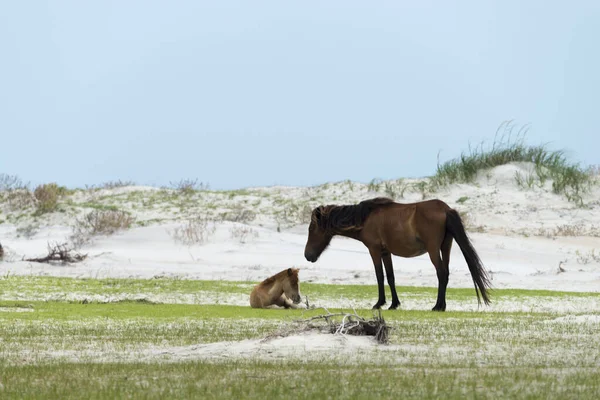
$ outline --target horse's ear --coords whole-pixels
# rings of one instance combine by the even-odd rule
[[[322,220],[324,206],[319,206],[313,210],[311,217],[311,222],[314,222],[318,227],[321,223],[321,218]]]
[[[293,274],[293,272],[291,268],[288,268],[288,272],[287,270],[288,276],[294,275]]]
[[[321,218],[322,214],[322,210],[323,206],[319,206],[313,210],[313,215],[314,213],[315,218],[317,221]]]

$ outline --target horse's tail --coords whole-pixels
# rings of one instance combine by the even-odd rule
[[[446,212],[446,230],[455,240],[459,246],[468,265],[474,283],[479,305],[481,302],[481,297],[486,305],[490,305],[490,300],[488,294],[491,284],[488,274],[484,267],[465,230],[461,218],[456,210],[451,209]]]

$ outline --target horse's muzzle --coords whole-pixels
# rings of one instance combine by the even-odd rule
[[[312,263],[316,262],[318,257],[311,253],[309,253],[305,252],[305,256],[306,260]]]

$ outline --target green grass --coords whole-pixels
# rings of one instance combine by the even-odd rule
[[[334,351],[297,355],[287,359],[270,359],[267,352],[254,353],[248,358],[234,358],[217,355],[217,359],[204,359],[201,345],[224,341],[259,340],[278,332],[294,332],[304,326],[300,321],[324,313],[324,309],[304,310],[258,310],[245,306],[161,303],[155,305],[143,297],[138,301],[119,301],[119,295],[152,293],[164,299],[200,292],[218,294],[223,298],[249,295],[253,282],[198,281],[178,279],[83,279],[9,276],[0,280],[0,398],[93,398],[102,399],[125,398],[391,398],[598,398],[600,363],[598,326],[600,294],[517,290],[495,290],[493,300],[498,303],[504,302],[566,305],[565,311],[498,312],[493,310],[432,312],[426,309],[383,311],[383,316],[391,327],[390,345],[345,354]],[[326,303],[341,298],[375,301],[375,285],[342,285],[302,284],[302,292]],[[75,293],[103,295],[107,302],[39,301],[39,293]],[[402,301],[424,300],[429,306],[435,299],[435,288],[400,287],[399,292]],[[451,289],[448,294],[449,305],[475,302],[472,289]],[[582,304],[588,304],[587,322],[567,319]],[[370,309],[356,309],[361,316],[372,317]],[[182,359],[174,349],[184,349],[186,356]],[[331,312],[342,311],[332,307]]]
[[[87,318],[92,319],[98,319],[109,318],[113,320],[119,320],[135,318],[148,318],[167,322],[182,318],[199,319],[213,318],[226,319],[253,318],[268,319],[281,319],[288,316],[297,317],[304,314],[309,315],[322,313],[322,310],[270,310],[254,309],[244,306],[204,305],[176,304],[152,304],[141,301],[122,301],[111,303],[91,303],[87,304],[63,302],[46,302],[0,301],[0,307],[7,308],[20,308],[22,312],[0,312],[0,320],[39,321],[50,319],[58,321],[80,321]]]
[[[248,295],[257,282],[211,281],[165,278],[151,279],[93,279],[61,278],[57,277],[8,275],[0,278],[0,300],[18,300],[22,299],[79,302],[84,300],[88,302],[109,302],[131,300],[165,303],[187,303],[226,302],[231,298],[242,298]],[[327,306],[328,302],[335,300],[336,304],[342,299],[365,303],[375,302],[377,290],[376,285],[339,285],[306,283],[302,282],[301,291],[312,303],[317,302],[319,306]],[[540,303],[555,302],[562,298],[600,301],[600,293],[565,292],[540,290],[503,289],[491,291],[493,304],[501,304],[505,302],[520,302],[535,301]],[[437,287],[415,287],[397,286],[401,302],[417,301],[434,303],[437,293]],[[473,288],[448,288],[447,299],[450,308],[453,304],[477,304]],[[390,298],[389,289],[386,285],[387,297]]]
[[[36,366],[25,366],[8,369],[0,368],[0,379],[3,383],[2,399],[43,398],[67,399],[74,398],[98,399],[135,398],[153,399],[280,398],[309,399],[320,398],[351,399],[404,398],[419,399],[446,398],[457,399],[491,398],[592,399],[600,395],[600,382],[597,378],[598,369],[584,369],[561,371],[544,368],[517,368],[475,367],[440,368],[433,366],[410,366],[392,367],[373,364],[353,365],[340,365],[332,363],[308,364],[297,362],[229,362],[222,363],[188,362],[177,364],[67,364]]]
[[[1,399],[24,398],[255,398],[260,397],[329,398],[524,398],[596,398],[600,389],[597,323],[573,323],[555,322],[556,316],[546,313],[522,313],[399,311],[384,311],[383,316],[392,327],[389,346],[383,346],[368,352],[363,350],[344,356],[325,353],[317,357],[297,356],[283,362],[252,358],[248,359],[184,360],[168,356],[169,349],[175,346],[191,346],[226,340],[258,339],[285,328],[293,328],[298,320],[321,314],[324,310],[255,310],[248,307],[127,302],[104,304],[75,304],[63,302],[27,302],[0,301],[0,395]],[[162,349],[166,353],[142,360],[150,351]],[[370,316],[370,310],[359,310],[360,315]],[[14,312],[13,308],[32,311]],[[201,349],[190,354],[201,355]]]

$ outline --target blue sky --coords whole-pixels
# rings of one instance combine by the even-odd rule
[[[600,121],[600,1],[519,1],[293,1],[68,1],[0,2],[0,172],[14,174],[33,184],[53,181],[72,187],[119,179],[157,185],[194,177],[218,189],[277,184],[308,185],[347,179],[362,181],[434,174],[437,161],[455,157],[471,143],[490,142],[500,122],[512,119],[518,124],[532,123],[526,142],[533,144],[549,142],[551,148],[566,149],[572,158],[585,164],[598,164]]]

